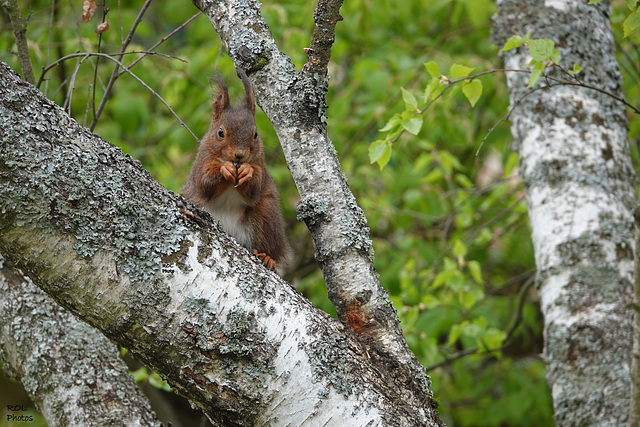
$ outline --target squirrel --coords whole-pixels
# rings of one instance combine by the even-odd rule
[[[232,107],[227,87],[222,80],[218,80],[211,125],[201,142],[189,177],[181,192],[186,199],[209,213],[220,222],[222,229],[259,258],[267,269],[281,274],[289,257],[290,249],[285,233],[279,202],[278,192],[274,180],[265,168],[263,144],[257,131],[256,120],[256,103],[251,85],[244,71],[239,69],[238,74],[243,83],[247,97],[239,104]]]

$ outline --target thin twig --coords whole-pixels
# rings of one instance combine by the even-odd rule
[[[87,59],[94,56],[98,56],[106,58],[116,63],[116,65],[123,68],[130,75],[134,78],[144,87],[163,103],[178,121],[182,127],[184,127],[193,137],[199,144],[199,139],[181,119],[168,103],[156,92],[140,78],[132,72],[119,61],[109,54],[93,52],[94,53],[78,53],[69,55],[64,59],[68,59],[71,57],[81,57],[72,75],[69,90],[68,100],[69,104],[69,115],[70,113],[72,93],[75,86],[75,78],[82,63]],[[49,67],[55,66],[52,63]]]
[[[109,54],[101,53],[97,55],[95,53],[87,52],[79,52],[72,54],[70,54],[60,58],[47,66],[42,68],[42,73],[38,81],[35,86],[39,88],[44,80],[44,76],[47,72],[61,63],[69,59],[76,58],[85,58],[88,56],[92,56],[108,55],[114,57],[119,56],[121,57],[127,55],[138,54],[155,55],[162,56],[167,58],[174,59],[187,63],[188,61],[178,57],[158,52],[140,51],[129,51],[131,52]]]
[[[88,112],[90,107],[90,104],[92,88],[90,84],[88,88],[87,99],[87,103],[83,120],[83,126],[86,127],[87,120],[88,116]]]
[[[94,70],[93,85],[93,89],[91,99],[91,105],[93,117],[96,115],[95,102],[97,83],[100,55],[96,59]],[[98,32],[98,39],[97,52],[100,53],[102,37],[102,32]],[[105,22],[107,14],[109,10],[106,6],[106,0],[103,6],[103,17],[102,22]],[[86,111],[85,116],[87,115],[88,111]]]
[[[463,357],[481,352],[489,354],[497,351],[501,351],[511,343],[513,339],[513,335],[520,324],[522,320],[522,315],[527,292],[530,287],[535,281],[536,275],[532,274],[530,278],[525,283],[520,290],[518,297],[516,312],[505,334],[505,339],[499,347],[492,349],[482,348],[481,346],[477,346],[460,351],[448,357],[441,361],[426,368],[429,371],[448,364]]]
[[[472,233],[470,237],[465,238],[465,241],[472,242],[481,234],[482,230],[490,227],[496,223],[501,219],[512,212],[517,208],[524,198],[524,195],[520,195],[512,204],[496,214],[496,215],[481,225]]]
[[[54,25],[54,21],[56,5],[56,0],[52,0],[51,7],[51,11],[49,25],[48,37],[46,55],[46,62],[48,63],[50,60],[50,56],[52,40],[53,29]],[[45,84],[44,94],[47,96],[48,90],[48,80]]]
[[[636,114],[640,114],[640,108],[636,107],[632,104],[628,102],[623,98],[603,89],[593,86],[587,84],[581,81],[578,81],[574,83],[564,80],[558,79],[553,77],[549,77],[548,76],[549,80],[557,82],[557,85],[561,85],[576,86],[585,88],[590,89],[613,98],[613,99],[622,103],[629,108]]]
[[[121,44],[125,43],[124,42],[124,31],[122,21],[121,7],[120,0],[118,0],[118,14],[119,20],[120,32]]]
[[[116,60],[117,64],[115,65],[99,106],[98,109],[94,115],[89,129],[93,131],[109,97],[114,84],[119,75],[119,68],[123,64]],[[150,4],[152,0],[146,0],[134,22],[124,42],[122,43],[120,53],[124,53],[132,39],[137,27],[141,21],[143,16]],[[113,60],[115,58],[109,58]]]
[[[22,19],[19,7],[16,0],[8,0],[2,3],[9,16],[13,31],[15,36],[17,49],[18,58],[24,80],[32,84],[35,84],[35,77],[32,66],[26,36],[26,22]]]
[[[144,87],[163,103],[178,121],[182,127],[184,127],[199,143],[199,139],[197,137],[190,129],[180,118],[166,101],[140,78],[132,72],[119,61],[111,56],[106,54],[94,53],[86,54],[87,56],[91,55],[93,56],[98,55],[106,58],[116,63],[118,67],[122,67],[126,72],[134,78]]]
[[[499,119],[488,131],[484,138],[482,140],[476,152],[476,158],[479,154],[479,153],[485,142],[497,127],[498,125],[507,120],[511,115],[520,102],[525,98],[538,90],[548,88],[548,86],[540,86],[528,91],[512,104],[506,114]]]
[[[71,109],[73,93],[75,89],[75,85],[76,77],[82,64],[86,58],[84,58],[78,61],[72,74],[70,77],[69,87],[66,99],[63,108],[67,109],[70,116],[71,114]]]
[[[153,50],[161,44],[174,35],[200,15],[203,13],[200,11],[194,15],[166,36],[164,37],[150,48],[146,50],[143,54],[131,63],[128,68],[131,69],[141,60],[148,54],[158,54]],[[118,77],[125,73],[124,69],[118,75]]]
[[[519,99],[518,102],[532,93],[540,89],[547,89],[558,85],[575,86],[593,90],[608,96],[630,108],[635,114],[640,114],[640,109],[627,101],[623,98],[603,89],[587,84],[581,81],[575,76],[560,67],[559,65],[555,64],[564,73],[574,81],[560,79],[547,75],[542,76],[547,80],[547,86],[539,86],[528,92]],[[519,69],[492,69],[469,76],[448,81],[443,89],[421,109],[417,110],[417,114],[422,115],[428,109],[450,89],[456,84],[465,81],[470,81],[476,78],[489,74],[500,72],[506,73],[508,72],[531,73],[531,70]],[[475,156],[478,156],[479,152],[487,138],[495,129],[499,124],[508,119],[517,103],[517,101],[504,116],[496,123],[491,127],[481,142]],[[387,142],[394,143],[403,135],[406,129],[400,129],[396,135]],[[555,84],[548,83],[551,81],[556,82]]]

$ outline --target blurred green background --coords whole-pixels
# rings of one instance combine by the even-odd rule
[[[483,95],[473,109],[461,92],[441,100],[423,114],[423,125],[417,136],[406,132],[394,143],[392,161],[382,170],[369,162],[369,145],[381,137],[378,130],[395,114],[405,110],[401,87],[420,99],[431,77],[423,65],[434,60],[445,75],[453,63],[474,67],[474,73],[502,67],[497,48],[490,40],[491,16],[497,11],[491,0],[414,0],[396,1],[352,0],[343,4],[329,71],[328,130],[351,188],[368,219],[375,251],[375,267],[399,314],[408,343],[431,376],[441,415],[448,426],[553,426],[551,400],[542,359],[542,321],[535,286],[535,266],[523,190],[517,174],[517,155],[510,150],[509,122],[503,122],[490,134],[477,157],[475,153],[487,132],[508,111],[508,94],[503,73],[482,76]],[[149,90],[125,73],[116,82],[94,132],[140,161],[156,180],[177,193],[187,178],[197,147],[196,141]],[[201,14],[155,50],[169,56],[147,55],[131,71],[159,94],[200,138],[206,131],[210,120],[211,77],[220,74],[226,78],[233,98],[241,97],[242,86],[209,21]],[[105,12],[100,6],[89,23],[82,23],[82,1],[20,1],[23,18],[30,14],[27,37],[37,80],[45,66],[64,56],[79,52],[117,53],[144,1],[107,0],[109,29],[99,37],[95,31]],[[296,255],[284,277],[320,308],[333,314],[322,277],[313,258],[313,246],[305,225],[296,221],[295,208],[299,198],[268,118],[260,111],[257,124],[265,145],[266,162],[279,187],[288,234]],[[91,123],[93,116],[92,98],[99,105],[114,64],[105,58],[70,58],[48,71],[40,89],[58,104],[64,106],[79,123]],[[301,70],[313,28],[314,3],[300,0],[266,1],[262,5],[262,14],[281,49]],[[146,51],[198,12],[189,1],[152,2],[136,30],[128,51]],[[623,1],[614,1],[612,20],[619,47],[627,100],[639,99],[638,35],[622,39],[622,22],[628,13]],[[0,37],[0,59],[19,71],[13,34],[4,12]],[[630,142],[636,166],[640,131],[636,117],[631,117]],[[140,54],[125,55],[121,61],[130,65]],[[11,426],[3,411],[2,426]]]

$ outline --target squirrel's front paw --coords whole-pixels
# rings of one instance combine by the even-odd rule
[[[252,166],[248,163],[243,163],[238,167],[237,172],[238,182],[236,186],[236,187],[241,185],[245,182],[252,178],[254,174],[254,170]]]
[[[237,173],[235,165],[231,162],[227,161],[222,164],[220,170],[222,174],[226,180],[235,183],[236,179]]]

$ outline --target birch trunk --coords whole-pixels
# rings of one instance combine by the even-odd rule
[[[624,105],[594,90],[572,86],[557,86],[540,89],[548,84],[543,77],[532,94],[527,95],[528,74],[514,73],[508,75],[511,103],[515,108],[511,117],[515,147],[520,157],[520,171],[526,191],[538,274],[538,286],[544,318],[545,357],[547,364],[547,378],[552,390],[556,422],[560,426],[624,426],[628,419],[632,341],[634,261],[635,246],[633,210],[635,205],[634,176],[627,138],[627,122]],[[620,95],[621,82],[609,20],[609,4],[605,1],[590,6],[585,1],[498,0],[499,11],[494,28],[498,45],[502,45],[511,35],[531,33],[531,38],[547,38],[553,40],[562,55],[562,68],[571,69],[575,61],[585,70],[577,77],[586,83]],[[525,47],[503,53],[506,68],[525,68],[530,60]]]
[[[77,124],[61,110],[2,64],[0,68],[0,252],[56,301],[135,354],[167,380],[177,393],[185,396],[217,425],[346,425],[436,425],[440,423],[427,394],[417,392],[414,381],[402,385],[388,376],[384,363],[347,328],[316,308],[224,233],[211,219],[159,185],[132,159]]]
[[[84,323],[56,304],[18,271],[4,263],[0,267],[0,356],[5,371],[20,379],[30,397],[44,416],[49,426],[157,426],[161,425],[152,411],[147,399],[139,390],[127,367],[120,358],[118,348],[95,329]]]
[[[279,50],[266,24],[259,14],[259,1],[236,1],[194,0],[194,4],[209,18],[236,67],[246,71],[254,86],[257,102],[270,119],[279,138],[288,165],[302,199],[297,208],[299,219],[305,221],[314,240],[315,257],[323,272],[329,296],[341,321],[349,327],[367,347],[385,373],[396,382],[414,388],[416,395],[429,396],[430,379],[407,345],[397,315],[373,267],[373,249],[365,216],[350,190],[337,158],[336,151],[325,129],[325,99],[328,86],[327,65],[333,40],[333,27],[341,19],[339,12],[341,0],[319,0],[314,16],[316,27],[308,51],[308,59],[301,72],[297,72],[291,60]]]

